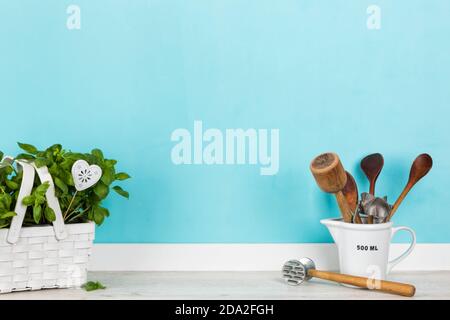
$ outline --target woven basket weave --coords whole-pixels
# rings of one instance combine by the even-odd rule
[[[86,282],[87,267],[93,244],[95,228],[94,223],[66,224],[68,237],[63,240],[56,240],[53,226],[35,226],[22,228],[19,241],[12,245],[6,240],[9,229],[0,229],[0,293],[5,293],[15,291],[76,287]]]
[[[23,171],[23,176],[15,209],[16,214],[13,218],[9,229],[0,229],[0,293],[29,290],[35,290],[49,288],[61,288],[76,287],[86,283],[87,267],[93,244],[95,229],[95,223],[65,224],[59,204],[55,194],[55,189],[53,180],[46,167],[37,168],[34,163],[22,160],[15,160],[10,157],[5,157],[6,161],[17,164],[17,169]],[[21,200],[31,192],[36,172],[41,182],[49,182],[49,187],[46,193],[47,205],[52,208],[55,213],[56,219],[52,225],[42,226],[21,227],[27,208]]]

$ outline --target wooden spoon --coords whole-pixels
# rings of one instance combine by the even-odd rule
[[[363,172],[364,172],[370,183],[370,187],[369,192],[371,195],[375,195],[375,184],[378,177],[383,167],[384,163],[383,156],[379,153],[375,153],[369,155],[362,159],[360,165]]]
[[[359,215],[356,210],[358,205],[358,191],[357,186],[355,180],[352,175],[348,172],[346,170],[347,180],[346,184],[342,190],[342,192],[348,203],[351,210],[351,211],[355,213],[355,222],[360,224],[363,222],[362,221]]]
[[[429,172],[432,167],[433,162],[431,156],[427,154],[420,154],[414,161],[411,167],[410,172],[409,179],[405,187],[400,195],[394,204],[386,220],[386,221],[390,221],[390,220],[407,194],[416,183]]]
[[[374,153],[376,154],[371,154],[362,159],[360,165],[363,172],[364,172],[370,183],[369,193],[374,196],[375,192],[375,184],[378,177],[383,167],[384,163],[383,156],[379,153]],[[373,217],[368,215],[367,221],[368,225],[373,223]]]

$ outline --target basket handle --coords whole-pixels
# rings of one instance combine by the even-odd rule
[[[17,242],[20,234],[20,231],[27,208],[22,202],[23,198],[30,194],[32,190],[34,181],[35,173],[34,168],[29,164],[23,161],[16,160],[18,170],[23,172],[23,177],[22,179],[18,197],[14,210],[16,214],[12,219],[11,223],[7,237],[7,241],[12,244]],[[9,162],[12,166],[15,160],[10,157],[6,157],[2,160]]]
[[[7,241],[12,244],[16,243],[19,239],[20,233],[27,208],[22,202],[23,198],[31,194],[34,182],[35,175],[35,171],[37,172],[41,182],[49,182],[49,187],[46,193],[47,205],[54,210],[56,218],[53,224],[56,238],[59,240],[66,238],[67,234],[58,200],[55,195],[55,190],[53,180],[46,166],[39,168],[33,163],[23,160],[15,160],[11,157],[5,157],[4,160],[8,161],[11,165],[16,161],[18,169],[23,171],[23,175],[18,197],[14,211],[16,213],[11,222],[7,237]]]
[[[55,195],[55,188],[53,180],[51,175],[48,170],[47,166],[43,166],[38,168],[33,161],[32,165],[36,171],[42,183],[49,182],[49,187],[46,192],[47,205],[54,211],[56,219],[53,222],[52,221],[55,233],[55,237],[59,240],[65,239],[67,237],[67,233],[64,222],[61,209],[58,200]]]

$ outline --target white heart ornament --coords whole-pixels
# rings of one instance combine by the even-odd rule
[[[82,160],[77,160],[72,167],[72,176],[74,181],[75,187],[77,191],[81,191],[89,188],[96,184],[100,179],[102,175],[102,170],[99,166],[95,165],[89,165],[86,161]]]

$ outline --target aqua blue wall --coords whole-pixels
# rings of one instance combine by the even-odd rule
[[[58,141],[75,150],[89,150],[95,146],[102,148],[109,157],[120,159],[119,168],[130,173],[134,178],[123,185],[132,193],[129,201],[113,196],[107,203],[113,215],[98,229],[97,242],[327,242],[332,241],[319,219],[337,215],[337,207],[332,197],[321,192],[315,184],[308,169],[311,158],[323,151],[333,150],[339,153],[345,166],[356,176],[360,189],[366,191],[369,187],[359,169],[359,160],[370,152],[382,152],[385,157],[385,168],[380,177],[377,189],[394,200],[407,181],[410,163],[418,153],[429,152],[436,163],[429,176],[419,183],[401,206],[394,219],[396,223],[414,228],[420,242],[450,242],[448,202],[448,182],[450,178],[450,40],[450,2],[446,0],[400,1],[227,0],[131,1],[40,1],[0,0],[0,150],[17,153],[16,140],[44,147]],[[206,128],[280,128],[280,170],[276,176],[261,176],[256,166],[174,166],[170,158],[170,134],[174,129],[184,127],[191,130],[195,119],[202,120]],[[366,9],[371,3],[380,6],[382,14],[382,30],[368,30]],[[73,3],[81,7],[81,30],[68,30],[66,8]]]

